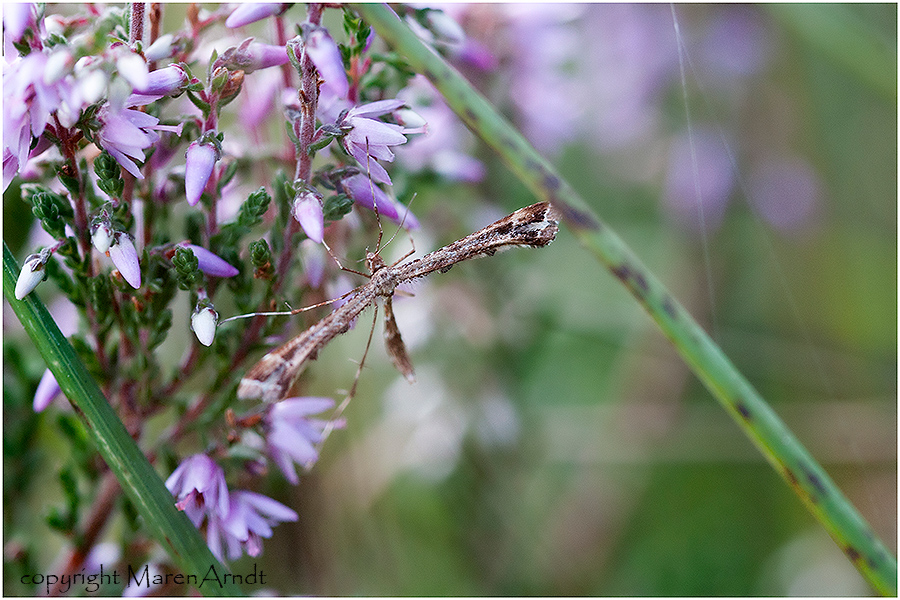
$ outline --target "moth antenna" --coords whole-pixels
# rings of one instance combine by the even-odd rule
[[[388,241],[384,245],[385,248],[392,242],[402,229],[407,217],[410,213],[410,207],[417,194],[416,192],[407,204],[403,217],[397,229]],[[411,245],[411,250],[392,264],[391,267],[395,266],[410,256],[415,253],[415,246],[413,238],[410,232],[407,230],[408,237]]]
[[[354,293],[359,288],[355,288],[336,298],[331,299],[312,305],[286,311],[264,312],[257,312],[238,315],[230,317],[219,322],[220,325],[230,321],[261,316],[291,316],[339,301]]]
[[[375,254],[379,254],[381,250],[381,242],[383,234],[383,230],[381,224],[379,211],[377,203],[377,198],[375,194],[373,182],[370,169],[370,162],[371,156],[369,152],[369,141],[367,136],[366,138],[366,170],[368,178],[373,205],[373,211],[375,215],[379,233],[377,238]]]

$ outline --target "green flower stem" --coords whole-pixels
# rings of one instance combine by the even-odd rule
[[[225,578],[229,572],[212,554],[197,530],[185,515],[175,507],[173,496],[138,447],[67,340],[62,334],[42,302],[32,292],[22,300],[15,299],[14,290],[20,268],[4,241],[3,252],[3,285],[5,297],[44,359],[65,394],[83,420],[98,450],[115,475],[119,483],[147,524],[152,534],[186,575],[196,575],[198,583],[208,579],[198,587],[200,592],[213,596],[233,596],[242,594],[241,589]]]
[[[519,133],[455,70],[432,49],[421,42],[388,6],[379,4],[353,4],[353,8],[419,73],[423,73],[442,94],[448,104],[473,132],[496,151],[512,171],[541,199],[550,201],[559,212],[563,221],[585,247],[619,279],[653,318],[687,363],[817,518],[869,583],[881,594],[897,595],[897,562],[858,512],[763,399],[696,322],[626,244],[607,226]]]

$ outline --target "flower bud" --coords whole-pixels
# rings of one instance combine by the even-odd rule
[[[212,174],[213,168],[218,158],[218,153],[215,147],[211,144],[196,141],[191,144],[186,152],[185,185],[186,195],[189,205],[194,206],[198,203],[205,188]]]
[[[114,234],[115,242],[109,248],[109,255],[114,264],[122,276],[133,288],[138,289],[141,285],[141,275],[137,252],[130,236],[124,232],[117,232]]]
[[[231,277],[235,276],[239,273],[238,269],[233,266],[223,259],[205,248],[195,245],[183,242],[180,246],[191,250],[197,259],[197,268],[205,274],[220,277]]]
[[[197,306],[191,317],[191,327],[200,343],[208,347],[213,343],[217,325],[218,315],[211,305],[207,301],[204,307],[200,305],[205,303],[202,300]]]
[[[129,82],[134,89],[145,89],[149,83],[149,74],[147,65],[145,61],[141,56],[130,51],[123,51],[119,56],[116,61],[117,72]]]
[[[285,46],[278,46],[259,43],[254,43],[249,45],[246,52],[247,56],[247,62],[242,66],[245,73],[250,73],[256,70],[283,65],[289,61]]]
[[[153,62],[161,60],[170,56],[173,48],[174,36],[171,34],[166,34],[159,37],[149,46],[144,51],[144,56],[148,61]]]
[[[50,370],[46,369],[40,381],[35,393],[33,400],[33,408],[34,412],[41,412],[47,408],[61,391],[59,384]]]
[[[146,95],[157,95],[164,96],[178,92],[181,88],[189,83],[190,79],[184,69],[180,65],[174,64],[149,73],[147,79],[146,86],[138,88],[136,85],[134,91]]]
[[[16,283],[15,292],[16,299],[21,300],[37,286],[46,276],[44,269],[47,259],[49,259],[50,253],[45,251],[39,254],[33,254],[27,257],[25,260]]]
[[[322,201],[316,195],[311,192],[302,192],[294,201],[292,209],[292,213],[294,217],[300,224],[309,239],[317,243],[322,243],[324,230],[324,221]]]
[[[288,5],[281,3],[247,3],[240,5],[230,14],[225,23],[226,27],[231,28],[235,28],[243,26],[268,17],[282,13]]]
[[[108,222],[98,221],[92,228],[93,230],[91,238],[93,244],[97,251],[104,254],[108,251],[113,240],[113,232]]]

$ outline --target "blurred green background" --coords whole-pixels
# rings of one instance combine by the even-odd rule
[[[300,521],[279,526],[260,559],[241,559],[235,572],[265,568],[271,588],[291,595],[865,595],[871,592],[837,547],[689,371],[633,299],[563,231],[548,249],[515,251],[460,266],[417,285],[414,298],[394,303],[419,378],[414,386],[402,380],[375,339],[345,429],[331,435],[320,461],[295,489],[273,476],[266,492],[297,509]],[[497,62],[480,70],[458,61],[469,77],[513,119],[685,305],[793,430],[894,552],[897,546],[897,188],[896,5],[680,6],[674,7],[685,46],[685,80],[681,76],[671,8],[665,5],[454,6],[451,11],[472,38],[490,50]],[[6,561],[13,560],[16,541],[46,535],[47,543],[33,561],[50,565],[61,544],[42,521],[52,505],[62,503],[53,465],[70,450],[54,414],[30,414],[31,395],[44,367],[27,340],[5,326],[4,347],[4,374],[4,520]],[[403,184],[419,193],[413,207],[425,226],[416,248],[438,247],[534,199],[483,148],[475,150],[487,173],[479,185],[448,185],[426,176],[410,176]],[[370,322],[365,314],[354,331],[334,341],[306,373],[309,395],[334,395],[351,385]],[[22,259],[27,206],[4,198],[4,238]],[[390,250],[402,256],[406,242],[400,235]]]

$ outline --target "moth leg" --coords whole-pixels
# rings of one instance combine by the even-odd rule
[[[363,277],[370,278],[370,274],[355,270],[344,266],[341,262],[333,252],[326,242],[323,239],[322,244],[326,248],[327,252],[336,264],[339,269],[343,271],[352,273],[363,276]]]
[[[365,362],[373,337],[376,323],[378,308],[377,303],[374,303],[373,319],[364,352],[360,361],[355,375],[353,384],[340,405],[336,408],[332,417],[328,422],[323,432],[321,440],[316,446],[320,448],[325,442],[334,428],[335,423],[339,422],[342,415],[355,395]]]
[[[415,380],[414,370],[403,341],[393,313],[391,296],[386,296],[384,300],[384,309],[385,315],[384,320],[385,326],[384,335],[387,352],[396,368],[402,373],[407,380],[412,384]]]

